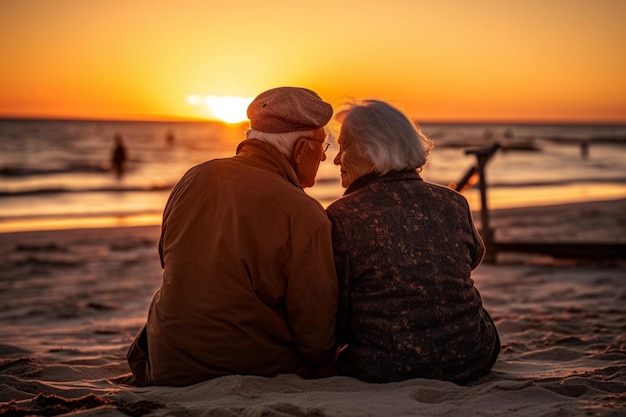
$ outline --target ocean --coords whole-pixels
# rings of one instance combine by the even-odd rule
[[[233,155],[238,143],[244,139],[246,125],[229,125],[216,122],[147,122],[48,120],[0,120],[0,232],[114,225],[158,224],[170,190],[189,168],[204,161]],[[459,181],[476,163],[476,156],[465,151],[499,143],[500,147],[486,165],[487,204],[490,209],[544,205],[592,200],[626,198],[626,125],[469,124],[421,124],[422,131],[434,140],[435,148],[421,174],[425,180],[446,186]],[[305,190],[324,206],[341,197],[344,191],[340,184],[339,168],[332,163],[339,146],[334,144],[327,150],[327,160],[321,163],[315,186]],[[114,136],[122,135],[127,155],[127,166],[122,176],[116,176],[111,163]],[[474,186],[463,192],[473,210],[481,210],[480,191]]]

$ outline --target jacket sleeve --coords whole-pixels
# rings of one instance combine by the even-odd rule
[[[292,330],[299,350],[306,361],[314,365],[322,365],[333,359],[335,347],[334,333],[337,302],[337,280],[333,258],[330,226],[329,222],[323,226],[317,229],[311,236],[306,246],[294,261],[290,275],[286,296],[286,305],[289,324]]]
[[[486,247],[484,242],[476,228],[471,215],[471,212],[468,205],[467,210],[468,219],[471,229],[471,233],[473,238],[474,244],[474,249],[471,254],[472,257],[471,262],[471,269],[473,270],[479,266],[483,259],[486,253]]]
[[[332,224],[332,234],[334,258],[338,281],[338,302],[336,323],[335,336],[337,342],[340,347],[348,341],[350,314],[349,292],[350,274],[350,261],[345,237],[339,223],[329,214]]]

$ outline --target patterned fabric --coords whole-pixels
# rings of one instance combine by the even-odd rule
[[[372,382],[387,382],[419,377],[448,380],[463,383],[486,374],[493,365],[499,352],[500,344],[496,328],[482,305],[481,297],[470,277],[471,271],[479,265],[485,253],[485,246],[474,226],[467,201],[458,192],[423,181],[415,170],[360,178],[348,187],[344,197],[329,206],[327,212],[332,222],[335,263],[339,281],[339,304],[337,317],[336,336],[338,344],[349,344],[340,356],[337,364],[339,373]]]

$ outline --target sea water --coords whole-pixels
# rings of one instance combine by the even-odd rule
[[[245,137],[246,124],[231,125],[214,122],[141,122],[50,120],[0,120],[0,232],[94,225],[158,224],[170,190],[189,168],[204,161],[234,155],[237,146]],[[477,163],[477,157],[468,150],[485,148],[497,142],[501,146],[486,164],[487,204],[489,208],[498,208],[620,198],[626,198],[626,126],[581,125],[483,124],[421,124],[421,130],[433,140],[435,147],[421,174],[425,180],[446,186],[456,183]],[[335,143],[327,150],[327,160],[321,163],[315,186],[305,190],[324,206],[341,197],[344,191],[340,183],[339,168],[332,163],[339,147]],[[122,136],[127,158],[123,176],[116,176],[110,160],[115,138],[118,134]],[[473,211],[482,208],[477,185],[463,191]]]

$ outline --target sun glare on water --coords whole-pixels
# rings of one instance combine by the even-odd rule
[[[190,95],[187,99],[188,104],[196,106],[206,106],[213,116],[227,123],[239,123],[247,120],[246,109],[253,99],[254,98],[245,98],[233,96],[210,96],[202,97],[198,95]]]

